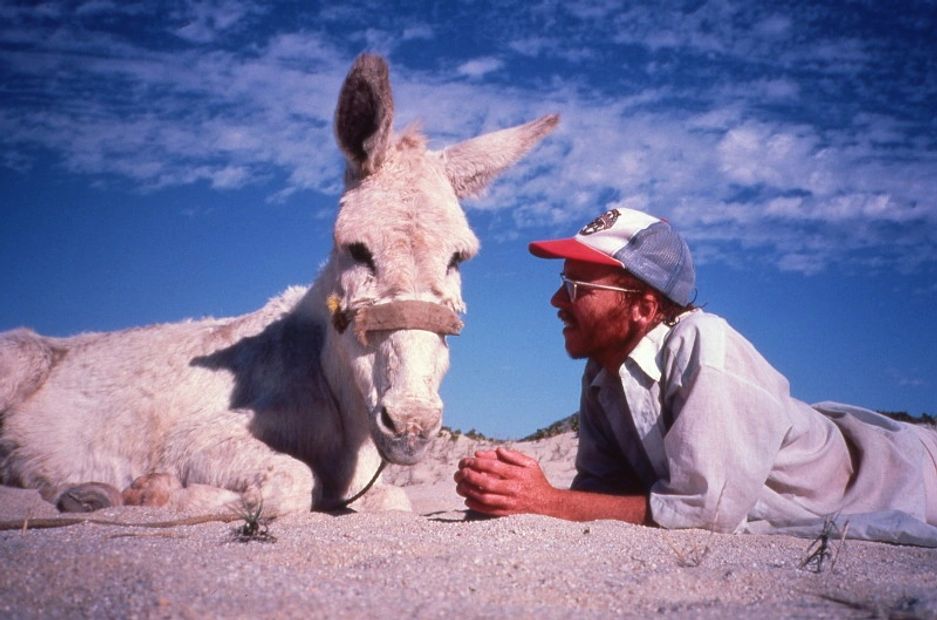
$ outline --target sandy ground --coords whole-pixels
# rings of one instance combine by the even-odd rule
[[[799,567],[812,541],[784,536],[721,535],[695,530],[670,532],[609,521],[574,523],[533,516],[474,520],[462,507],[450,481],[455,462],[478,445],[462,436],[457,440],[439,439],[425,462],[412,468],[388,468],[387,477],[407,490],[414,505],[414,513],[346,514],[305,514],[279,518],[268,525],[269,541],[238,542],[233,534],[237,523],[212,522],[177,527],[131,527],[86,523],[63,528],[0,530],[0,618],[334,618],[404,617],[527,618],[660,616],[712,618],[866,617],[937,618],[937,550],[848,541],[819,574]],[[570,434],[517,446],[537,456],[554,484],[569,484],[576,441]],[[62,518],[33,492],[0,487],[0,520]],[[86,515],[95,519],[155,523],[180,516],[146,508],[117,508]]]

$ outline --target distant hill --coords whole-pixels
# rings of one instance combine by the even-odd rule
[[[897,421],[906,422],[914,424],[919,424],[937,426],[937,417],[925,413],[915,416],[903,411],[894,412],[884,411],[878,411],[882,414]]]
[[[564,433],[572,431],[578,434],[579,428],[578,412],[573,414],[559,420],[546,427],[539,429],[533,433],[521,439],[521,441],[533,441],[555,436]],[[937,417],[924,413],[917,415],[913,415],[903,411],[878,411],[882,414],[897,421],[906,422],[914,424],[937,426]]]
[[[556,436],[568,432],[578,433],[579,428],[578,413],[574,413],[532,433],[516,441],[534,441]],[[439,436],[455,441],[461,436],[477,441],[482,441],[498,443],[505,443],[511,440],[489,437],[473,428],[465,431],[444,426],[439,430]]]
[[[520,439],[519,441],[536,441],[569,432],[579,433],[579,424],[578,413],[574,413],[534,432]],[[937,417],[924,413],[915,416],[904,411],[878,411],[884,415],[895,420],[915,424],[937,426]],[[454,440],[461,435],[477,441],[505,442],[506,440],[489,437],[477,431],[473,428],[464,432],[458,429],[452,429],[444,426],[440,431],[440,436],[444,435]]]
[[[578,434],[579,428],[579,423],[578,412],[561,419],[544,428],[539,429],[533,433],[521,439],[521,441],[534,441],[551,437],[564,433],[572,431]]]

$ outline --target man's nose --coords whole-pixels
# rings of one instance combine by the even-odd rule
[[[561,285],[556,291],[550,299],[550,303],[553,307],[560,308],[570,305],[570,300],[565,286]]]

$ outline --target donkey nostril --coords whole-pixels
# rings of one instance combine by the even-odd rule
[[[380,418],[381,422],[387,429],[396,434],[398,432],[396,428],[395,424],[393,420],[390,416],[386,408],[382,406]]]

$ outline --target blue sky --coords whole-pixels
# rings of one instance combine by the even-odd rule
[[[790,381],[794,395],[809,402],[830,399],[886,410],[937,414],[937,333],[932,316],[937,291],[937,3],[909,1],[895,8],[882,2],[633,2],[499,2],[349,3],[213,1],[199,2],[88,2],[0,3],[0,330],[25,325],[52,336],[252,311],[290,284],[310,283],[327,255],[343,167],[330,126],[339,85],[355,56],[364,49],[384,53],[391,64],[398,128],[418,120],[436,147],[555,111],[562,115],[561,127],[535,153],[496,184],[484,198],[463,204],[483,246],[480,255],[463,267],[467,328],[452,342],[452,368],[444,383],[445,424],[502,437],[520,437],[576,410],[582,363],[564,357],[560,324],[547,302],[558,283],[559,263],[529,257],[528,240],[568,235],[613,205],[638,208],[669,218],[686,236],[697,262],[699,303],[730,320]]]

